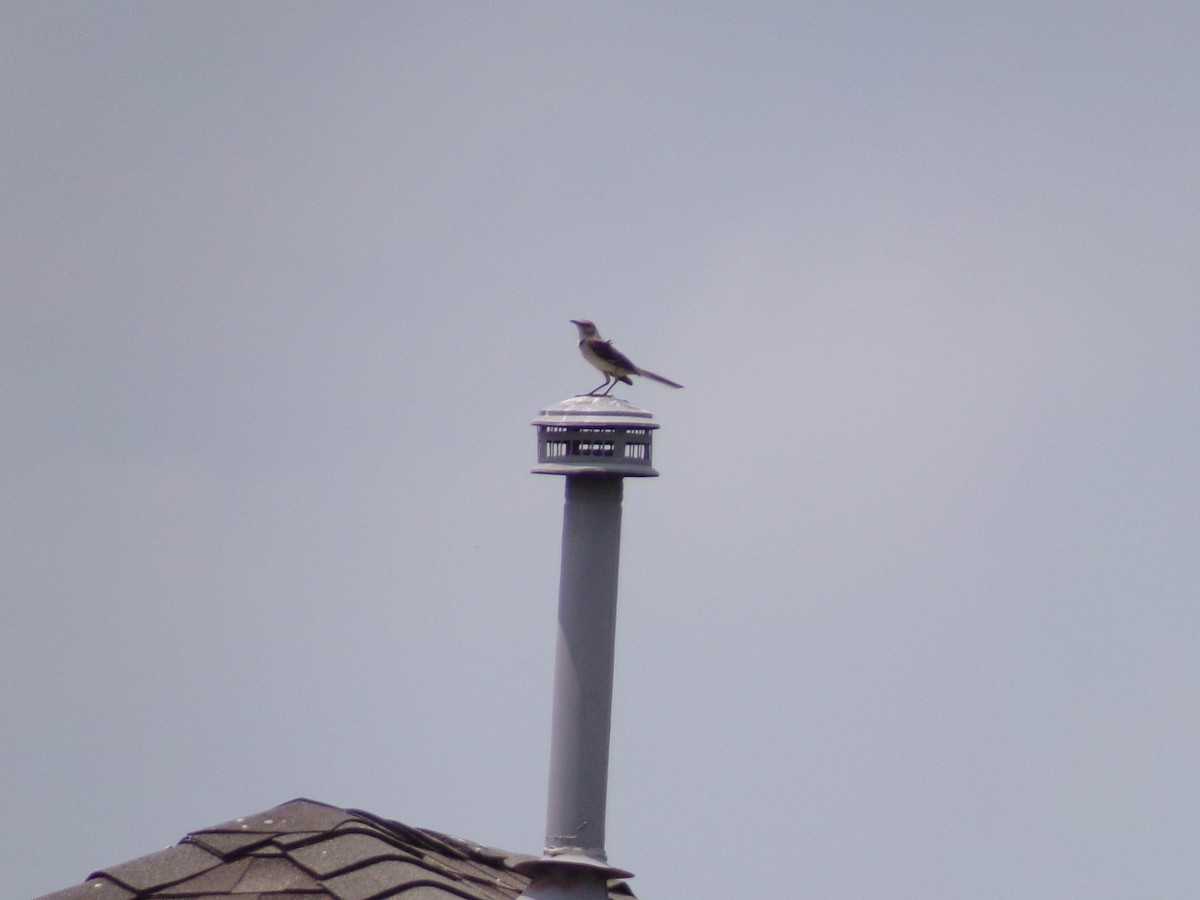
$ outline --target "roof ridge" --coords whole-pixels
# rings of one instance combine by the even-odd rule
[[[348,808],[346,812],[387,831],[398,833],[431,851],[443,853],[465,860],[470,858],[470,853],[462,848],[468,845],[459,839],[427,829],[408,825],[393,819],[386,818],[362,809]]]

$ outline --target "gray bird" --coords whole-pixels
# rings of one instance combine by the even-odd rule
[[[589,363],[604,374],[606,380],[587,394],[594,395],[603,388],[603,395],[607,395],[618,381],[632,385],[631,375],[642,376],[674,388],[683,388],[680,384],[638,366],[612,345],[611,341],[601,339],[595,324],[587,320],[570,320],[578,328],[580,352]]]

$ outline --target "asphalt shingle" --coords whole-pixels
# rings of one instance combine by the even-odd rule
[[[516,900],[529,882],[512,867],[533,857],[497,850],[353,809],[343,809],[307,799],[297,799],[261,813],[193,832],[169,849],[98,871],[84,883],[45,896],[38,900],[315,900],[372,900],[395,897],[399,900]],[[626,898],[633,895],[624,881],[610,882],[609,897]]]

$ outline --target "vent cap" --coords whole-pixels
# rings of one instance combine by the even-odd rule
[[[658,428],[650,413],[620,398],[609,396],[580,395],[572,397],[541,411],[541,415],[531,423],[537,427],[538,465],[531,470],[536,474],[654,477],[660,474],[652,467],[652,432]]]

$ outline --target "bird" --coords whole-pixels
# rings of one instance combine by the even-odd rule
[[[605,375],[605,382],[590,391],[586,395],[595,395],[604,388],[602,395],[607,395],[618,381],[632,385],[631,375],[642,376],[674,388],[682,388],[682,385],[636,365],[626,356],[614,347],[611,341],[602,339],[595,324],[588,320],[572,320],[570,321],[577,327],[579,338],[579,349],[585,360]]]

